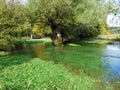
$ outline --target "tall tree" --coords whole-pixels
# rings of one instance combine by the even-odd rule
[[[32,30],[34,26],[34,24],[36,21],[38,17],[37,13],[38,9],[38,6],[36,1],[34,0],[29,0],[27,4],[26,5],[26,15],[29,21],[30,25],[30,36],[32,40],[33,36]]]
[[[51,38],[53,40],[54,44],[59,44],[61,43],[62,45],[65,37],[69,38],[72,35],[74,37],[72,34],[74,33],[81,33],[81,31],[83,28],[81,29],[80,27],[82,26],[86,28],[86,31],[85,34],[89,34],[95,31],[97,31],[93,28],[92,27],[93,30],[91,31],[87,29],[87,27],[91,27],[90,25],[94,25],[93,27],[94,27],[98,26],[93,24],[99,24],[103,22],[103,11],[98,11],[101,10],[102,10],[100,6],[97,6],[100,4],[100,0],[35,0],[37,1],[32,0],[28,0],[28,8],[31,13],[32,17],[29,18],[32,19],[36,19],[41,22],[51,27],[52,31]],[[81,23],[85,25],[80,25]],[[77,30],[74,29],[78,28],[77,29]],[[71,34],[69,32],[73,33]],[[87,25],[89,26],[86,26]],[[60,43],[59,42],[60,40]]]
[[[26,24],[27,21],[27,26],[31,26],[30,27],[30,31],[31,37],[32,39],[32,30],[34,26],[34,24],[39,23],[39,26],[42,22],[42,26],[46,26],[51,28],[52,32],[50,35],[50,36],[52,40],[55,45],[63,45],[63,43],[64,41],[72,38],[87,37],[91,37],[96,35],[99,34],[100,26],[101,25],[105,24],[105,18],[103,18],[105,14],[106,14],[108,10],[108,6],[104,3],[102,3],[106,1],[104,0],[35,0],[28,0],[26,4],[25,5],[26,7],[20,3],[13,0],[10,0],[10,2],[6,4],[6,1],[4,0],[0,4],[4,6],[0,6],[1,9],[0,14],[0,26],[1,28],[0,35],[3,39],[4,38],[5,34],[8,41],[13,39],[9,39],[11,38],[16,38],[18,34],[20,35],[24,29],[24,27]],[[28,24],[29,21],[29,25]]]
[[[2,8],[0,12],[0,38],[1,38],[7,41],[10,46],[11,44],[11,51],[14,49],[12,48],[14,44],[13,43],[14,40],[19,38],[21,35],[24,29],[24,25],[27,21],[27,19],[25,15],[25,8],[19,3],[11,3],[7,5],[7,8]]]

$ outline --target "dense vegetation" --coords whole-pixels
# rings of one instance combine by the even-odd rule
[[[36,58],[33,59],[26,55],[16,55],[14,56],[2,56],[0,59],[0,67],[2,71],[0,75],[3,77],[0,80],[0,89],[3,90],[8,89],[27,90],[34,90],[38,89],[45,90],[59,90],[57,89],[64,90],[72,90],[70,89],[76,90],[74,89],[81,90],[86,90],[89,88],[94,89],[94,87],[92,87],[92,83],[96,82],[89,77],[84,76],[80,77],[75,75],[69,74],[62,66],[58,65],[57,66],[52,63],[54,62],[49,62],[49,63],[42,61]],[[3,60],[4,57],[4,62]]]
[[[110,29],[114,32],[119,34],[120,32],[120,28],[118,27],[110,27]]]
[[[24,54],[18,55],[14,55],[14,56],[1,53],[0,54],[0,71],[1,69],[0,78],[0,89],[3,90],[34,90],[38,89],[43,90],[102,90],[114,90],[112,85],[105,83],[98,79],[94,79],[90,77],[85,75],[84,72],[80,71],[80,75],[76,75],[73,73],[69,73],[65,67],[63,65],[55,64],[52,62],[47,62],[43,61],[40,59],[36,58],[32,58],[28,55]],[[120,83],[116,84],[119,85],[119,84]]]
[[[0,38],[4,39],[8,41],[8,43],[13,44],[12,40],[20,38],[24,36],[31,36],[32,39],[33,35],[33,34],[37,34],[51,37],[52,40],[54,44],[58,45],[63,44],[64,41],[68,41],[70,39],[76,39],[85,38],[94,37],[100,34],[108,32],[108,27],[106,24],[106,18],[104,18],[104,15],[107,13],[108,9],[107,5],[104,0],[98,1],[100,0],[50,0],[52,1],[44,0],[39,0],[33,1],[35,0],[29,0],[24,4],[20,3],[19,0],[18,1],[14,0],[9,0],[7,3],[6,0],[2,0],[1,2],[0,0]],[[57,36],[57,34],[60,34],[60,37]]]

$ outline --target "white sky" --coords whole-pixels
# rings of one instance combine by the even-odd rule
[[[23,3],[25,3],[27,1],[25,0],[19,0]]]
[[[107,15],[106,21],[109,26],[111,26],[111,27],[120,27],[120,14],[115,15],[113,13],[111,13]],[[120,0],[115,0],[116,1],[116,4],[113,6],[116,7],[116,4],[117,4],[117,8],[119,8],[120,11],[120,6],[119,6]],[[110,1],[110,0],[106,0],[106,2]],[[112,1],[112,0],[111,0]]]
[[[111,14],[108,15],[106,20],[108,25],[112,27],[120,27],[120,14],[116,15],[115,15],[111,13]]]
[[[20,2],[24,3],[28,0],[19,0]],[[7,2],[11,0],[6,0]]]

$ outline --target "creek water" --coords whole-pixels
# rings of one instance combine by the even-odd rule
[[[105,79],[104,77],[105,81],[109,81],[113,80],[111,81],[116,80],[114,81],[119,80],[120,80],[120,42],[115,42],[107,45],[106,46],[104,50],[102,56],[103,54],[103,57],[101,61],[101,63],[105,71]]]
[[[72,73],[80,74],[80,72],[84,72],[87,76],[90,76],[94,78],[99,78],[106,82],[111,81],[113,81],[120,80],[120,42],[116,42],[105,44],[93,44],[81,42],[81,43],[78,44],[73,46],[69,45],[67,45],[60,47],[59,46],[57,47],[52,46],[49,42],[49,44],[42,43],[30,44],[24,44],[24,52],[26,52],[30,54],[43,60],[49,61],[53,61],[56,64],[61,64],[65,66],[69,72],[74,72]]]

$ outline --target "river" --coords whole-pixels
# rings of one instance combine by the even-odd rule
[[[67,45],[59,47],[60,46],[56,47],[52,46],[50,43],[46,44],[46,43],[26,44],[24,44],[24,52],[31,54],[33,57],[37,57],[42,59],[43,60],[48,61],[52,61],[56,64],[61,64],[65,66],[69,72],[77,74],[81,74],[79,73],[82,72],[86,73],[84,74],[93,78],[99,78],[105,82],[114,81],[119,81],[120,79],[120,42],[116,42],[105,44],[93,44],[81,42],[81,43],[78,44],[73,46],[69,45]],[[23,53],[23,50],[22,51]]]

